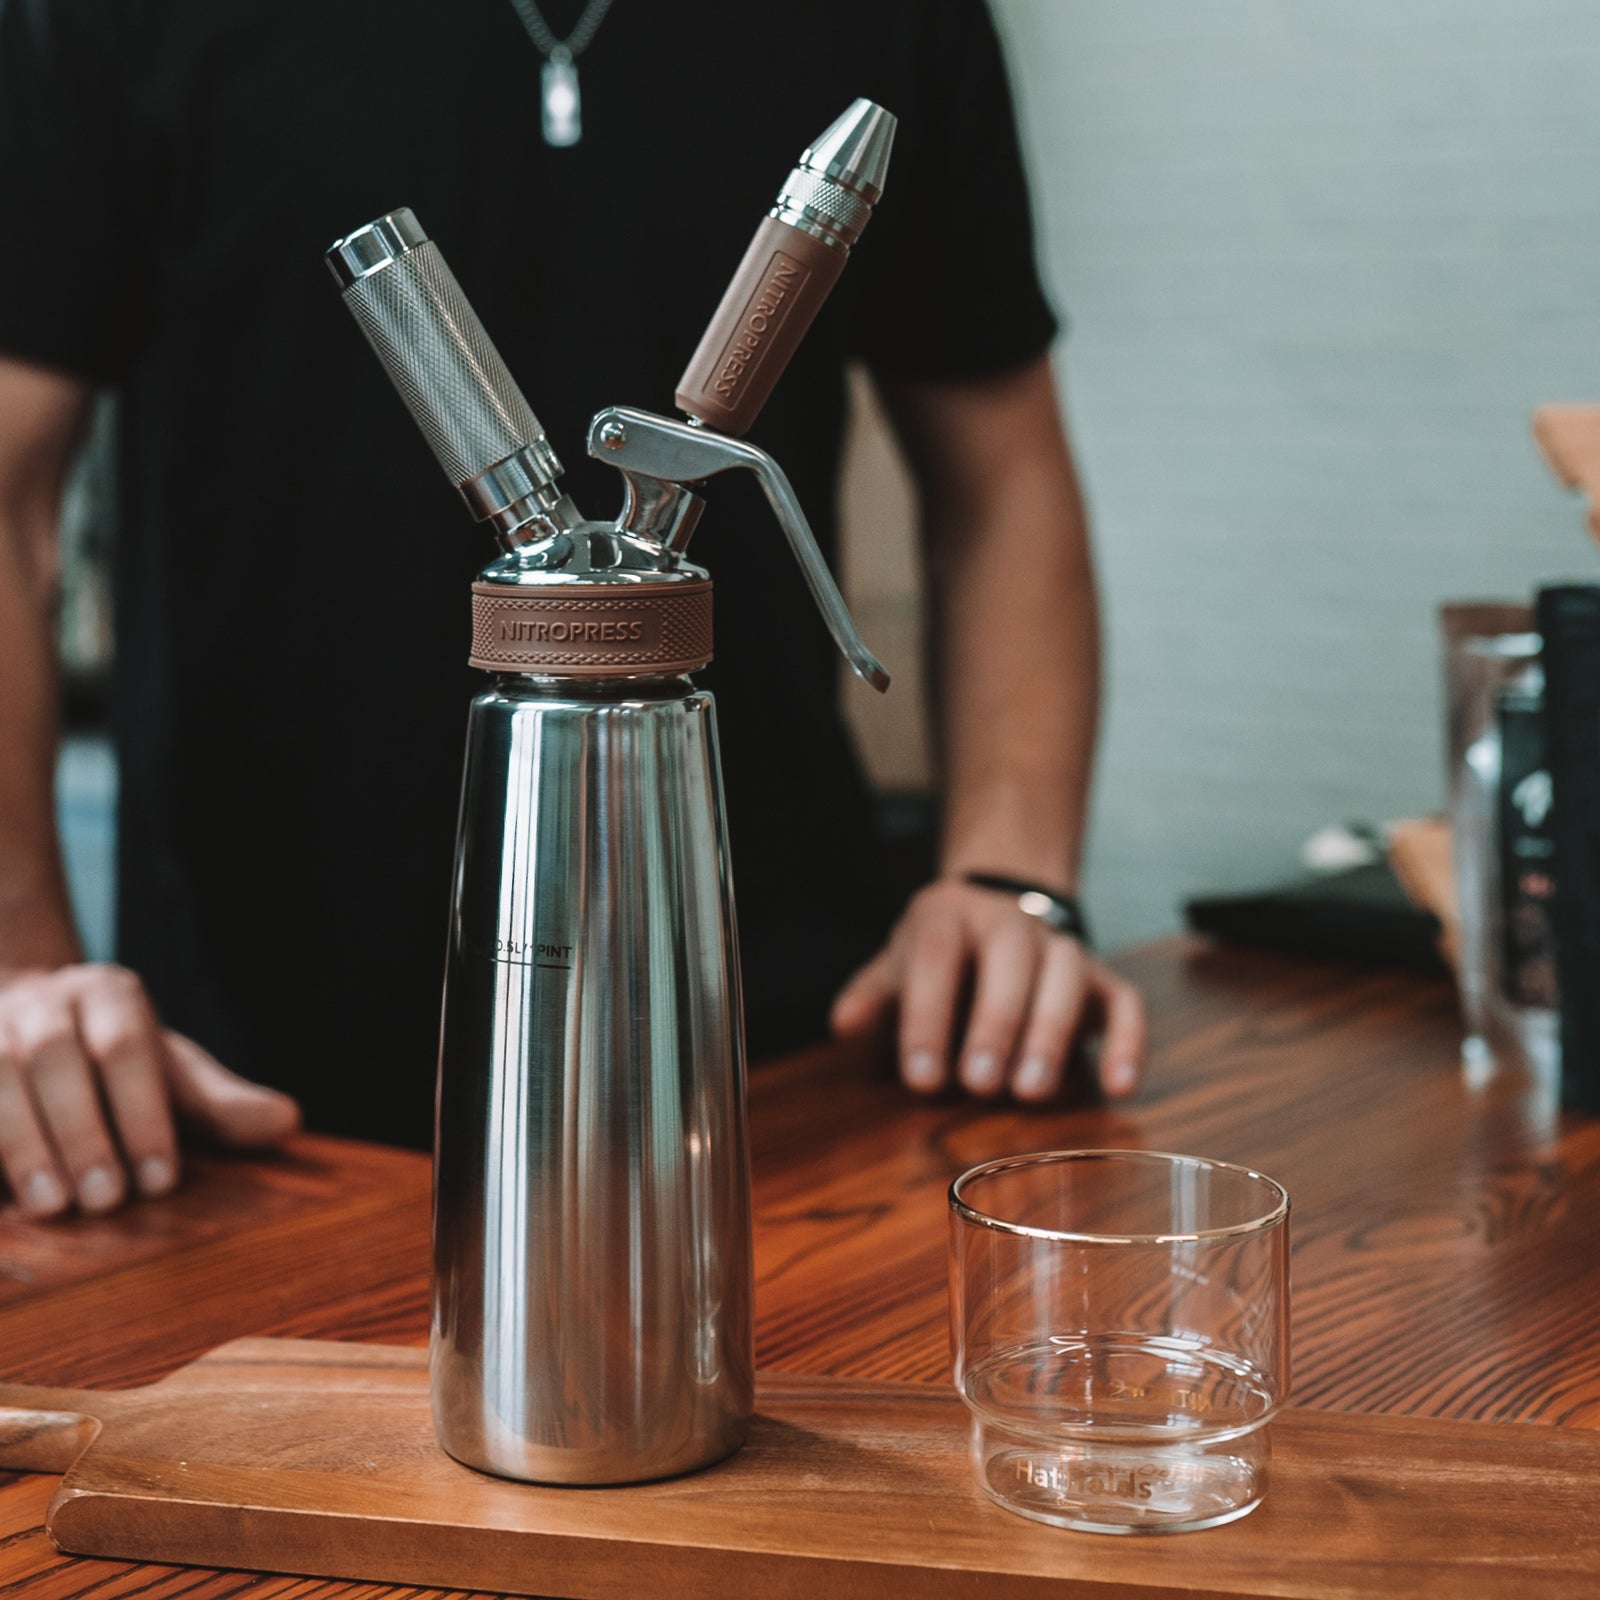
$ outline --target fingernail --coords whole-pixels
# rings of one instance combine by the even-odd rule
[[[1014,1091],[1024,1097],[1038,1096],[1047,1091],[1051,1078],[1050,1063],[1044,1057],[1030,1056],[1020,1064],[1013,1082]]]
[[[905,1064],[905,1079],[912,1087],[920,1089],[933,1089],[939,1086],[943,1076],[938,1056],[932,1050],[916,1050],[908,1057]]]
[[[35,1172],[28,1178],[24,1187],[23,1202],[25,1209],[33,1213],[48,1214],[62,1209],[67,1202],[68,1196],[64,1186],[56,1176],[48,1171],[41,1170]]]
[[[1136,1082],[1136,1071],[1133,1063],[1128,1061],[1120,1061],[1108,1065],[1104,1071],[1103,1081],[1108,1092],[1114,1094],[1125,1094],[1131,1092]]]
[[[172,1188],[176,1179],[176,1171],[173,1163],[166,1158],[150,1157],[140,1161],[136,1170],[137,1183],[141,1191],[149,1196],[165,1193]]]
[[[969,1056],[963,1070],[963,1080],[969,1090],[978,1093],[991,1093],[999,1087],[1001,1076],[1001,1064],[995,1052],[982,1051]]]
[[[108,1209],[116,1204],[121,1197],[121,1186],[115,1173],[108,1167],[103,1165],[92,1168],[78,1181],[78,1201],[85,1210],[96,1211]]]

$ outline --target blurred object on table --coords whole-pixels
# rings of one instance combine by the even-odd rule
[[[1439,921],[1432,912],[1413,904],[1381,854],[1369,863],[1318,873],[1300,882],[1252,893],[1202,896],[1189,899],[1183,907],[1187,923],[1193,930],[1224,942],[1259,946],[1300,954],[1403,967],[1437,974],[1447,970],[1438,948]]]
[[[1384,839],[1382,831],[1366,823],[1346,822],[1327,826],[1316,831],[1301,845],[1300,858],[1307,869],[1316,874],[1332,873],[1375,864],[1384,859]]]
[[[1440,607],[1447,704],[1447,786],[1457,909],[1456,969],[1464,1023],[1462,1066],[1475,1081],[1502,1067],[1523,1067],[1541,1082],[1554,1082],[1559,1060],[1554,936],[1549,911],[1554,888],[1549,769],[1545,754],[1540,643],[1529,606],[1464,601]]]
[[[1552,829],[1556,868],[1556,895],[1552,912],[1562,993],[1560,1031],[1562,1103],[1570,1109],[1600,1114],[1600,586],[1574,585],[1545,588],[1539,592],[1537,615],[1544,642],[1544,668],[1547,684],[1546,725],[1553,804]]]
[[[1459,965],[1459,918],[1456,897],[1450,824],[1441,817],[1398,820],[1389,826],[1388,861],[1393,874],[1412,904],[1434,916],[1438,924],[1438,949],[1453,970]]]
[[[1586,495],[1589,501],[1588,526],[1596,538],[1600,540],[1600,404],[1551,404],[1535,410],[1533,425],[1534,439],[1555,475],[1563,484]]]
[[[1447,718],[1445,757],[1446,794],[1454,782],[1459,764],[1473,736],[1464,731],[1473,718],[1482,678],[1493,670],[1482,664],[1479,655],[1459,656],[1467,640],[1533,634],[1535,627],[1532,606],[1526,602],[1475,600],[1442,603],[1438,611],[1438,626],[1443,646],[1444,686]]]

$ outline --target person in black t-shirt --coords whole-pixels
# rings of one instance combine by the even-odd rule
[[[1087,538],[1047,354],[1057,326],[1037,282],[1025,188],[1000,53],[982,0],[822,0],[795,14],[738,0],[611,7],[540,0],[556,39],[590,18],[579,141],[556,148],[541,135],[539,50],[508,0],[162,0],[0,0],[0,1170],[29,1214],[104,1210],[177,1181],[173,1106],[231,1141],[273,1141],[297,1122],[379,1139],[426,1142],[464,703],[466,585],[487,554],[339,303],[319,258],[330,240],[401,204],[416,209],[552,433],[579,505],[602,515],[615,481],[582,454],[580,429],[603,403],[670,409],[671,391],[752,230],[800,148],[860,94],[901,119],[887,192],[854,260],[751,435],[786,466],[830,556],[848,359],[869,364],[919,481],[933,582],[944,801],[938,877],[901,908],[874,846],[869,792],[838,715],[833,649],[758,497],[720,483],[694,549],[718,582],[718,658],[702,680],[718,694],[753,1052],[773,1051],[823,1029],[863,1035],[892,1025],[907,1086],[1044,1100],[1057,1094],[1074,1034],[1103,1025],[1102,1085],[1130,1093],[1144,1044],[1138,995],[978,872],[1075,891],[1097,702],[1096,614]],[[118,393],[115,734],[120,770],[118,967],[83,964],[67,906],[53,825],[52,533],[62,474],[92,394]],[[348,649],[346,579],[407,646],[369,667]]]

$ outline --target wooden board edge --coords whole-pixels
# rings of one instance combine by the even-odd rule
[[[315,1536],[301,1546],[314,1554],[295,1563],[293,1575],[359,1582],[582,1600],[699,1600],[718,1594],[826,1595],[829,1600],[883,1600],[895,1594],[915,1594],[919,1600],[970,1600],[978,1586],[1002,1585],[1006,1600],[1063,1600],[1066,1581],[1089,1600],[1261,1600],[1286,1593],[1280,1587],[1222,1588],[1105,1579],[993,1572],[975,1568],[876,1561],[869,1555],[818,1555],[801,1552],[762,1552],[726,1547],[508,1530],[488,1547],[480,1530],[394,1522],[385,1524],[382,1548],[369,1559],[351,1559],[371,1543],[340,1541],[337,1514],[218,1506],[205,1502],[152,1502],[97,1491],[62,1489],[52,1502],[48,1528],[55,1548],[68,1555],[283,1575],[281,1551],[300,1543],[298,1523]],[[189,1553],[180,1564],[170,1554],[178,1538]]]

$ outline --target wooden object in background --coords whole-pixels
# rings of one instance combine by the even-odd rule
[[[1535,410],[1533,425],[1534,439],[1559,482],[1584,494],[1589,500],[1588,526],[1596,538],[1600,540],[1600,404],[1549,404]]]
[[[1441,817],[1399,820],[1389,826],[1388,858],[1392,871],[1411,902],[1439,918],[1439,948],[1454,970],[1459,964],[1459,918],[1455,891],[1451,825]]]
[[[965,1410],[947,1387],[766,1375],[758,1389],[758,1415],[746,1448],[711,1470],[655,1484],[591,1491],[512,1484],[473,1472],[443,1455],[431,1436],[425,1352],[381,1346],[253,1339],[235,1342],[145,1389],[108,1393],[0,1387],[0,1421],[0,1463],[57,1468],[81,1452],[52,1504],[51,1527],[63,1548],[94,1554],[411,1583],[470,1583],[504,1593],[591,1597],[646,1594],[665,1600],[787,1592],[882,1600],[967,1596],[978,1577],[1015,1596],[1282,1596],[1470,1594],[1477,1600],[1522,1600],[1530,1591],[1586,1599],[1600,1588],[1600,1533],[1589,1498],[1600,1475],[1600,1436],[1517,1427],[1287,1412],[1273,1423],[1274,1458],[1266,1501],[1245,1520],[1196,1539],[1110,1540],[1052,1531],[991,1505],[971,1480]]]
[[[946,1382],[945,1188],[967,1165],[1016,1151],[1077,1145],[1178,1149],[1243,1162],[1283,1180],[1293,1196],[1293,1402],[1346,1429],[1360,1451],[1372,1416],[1524,1424],[1530,1450],[1563,1449],[1560,1430],[1600,1429],[1600,1120],[1560,1115],[1547,1090],[1511,1075],[1469,1088],[1459,1069],[1460,1026],[1453,989],[1444,979],[1206,945],[1188,937],[1146,947],[1115,962],[1147,995],[1153,1054],[1148,1083],[1133,1103],[1046,1108],[910,1098],[873,1054],[828,1047],[756,1069],[750,1095],[756,1209],[757,1355],[762,1368],[864,1379]],[[0,1214],[0,1379],[91,1388],[149,1382],[228,1339],[248,1334],[420,1344],[427,1337],[428,1163],[421,1155],[304,1137],[281,1160],[196,1161],[182,1192],[111,1217],[47,1227]],[[9,1600],[386,1600],[392,1590],[81,1559],[56,1553],[42,1529],[55,1478],[0,1475],[0,1592]],[[1400,1580],[1424,1586],[1444,1544],[1486,1564],[1544,1554],[1555,1569],[1600,1519],[1600,1485],[1589,1471],[1570,1471],[1583,1505],[1563,1545],[1493,1545],[1483,1506],[1500,1477],[1463,1463],[1435,1541],[1388,1551],[1388,1564],[1345,1592],[1384,1595]],[[1198,1574],[1225,1529],[1159,1541]],[[1472,1579],[1443,1576],[1431,1592],[1474,1597]],[[1097,1560],[1118,1541],[1062,1534]],[[1409,1436],[1385,1433],[1402,1459],[1416,1447]],[[1331,1474],[1321,1492],[1339,1498],[1343,1474]]]

